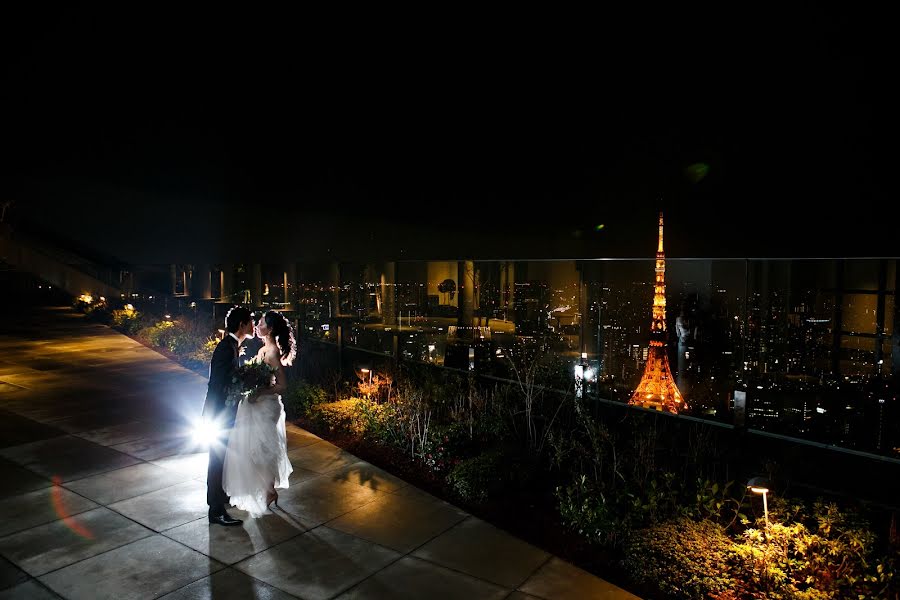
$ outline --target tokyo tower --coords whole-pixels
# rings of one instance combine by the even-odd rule
[[[659,236],[656,260],[654,294],[652,309],[652,322],[650,336],[650,344],[646,366],[641,380],[629,401],[630,405],[674,413],[687,409],[688,407],[676,385],[670,369],[666,348],[667,332],[665,317],[666,304],[665,291],[665,257],[663,247],[663,215],[660,211],[659,220]]]

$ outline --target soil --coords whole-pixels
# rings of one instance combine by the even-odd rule
[[[638,590],[610,553],[588,543],[582,536],[568,529],[561,523],[550,486],[535,485],[533,491],[519,492],[476,505],[464,502],[453,495],[441,476],[436,475],[395,448],[368,442],[356,435],[325,430],[309,420],[300,418],[294,421],[295,424],[372,464],[437,497],[458,506],[473,515],[579,567],[601,578],[640,595],[645,590]]]

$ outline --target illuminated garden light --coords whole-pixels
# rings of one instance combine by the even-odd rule
[[[747,482],[747,488],[753,493],[763,495],[763,501],[766,529],[768,530],[769,526],[767,502],[767,495],[770,490],[770,483],[764,477],[755,477]]]

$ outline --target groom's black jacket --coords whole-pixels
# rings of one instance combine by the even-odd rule
[[[232,383],[232,375],[238,368],[238,341],[230,335],[226,335],[218,344],[215,349],[211,361],[208,388],[202,414],[211,418],[218,417],[225,408],[226,392],[227,386]]]

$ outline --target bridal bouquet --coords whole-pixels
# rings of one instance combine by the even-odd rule
[[[232,380],[229,386],[226,401],[226,406],[234,406],[241,400],[246,398],[253,392],[259,389],[271,386],[276,370],[272,367],[257,357],[254,357],[238,368],[232,376]]]

